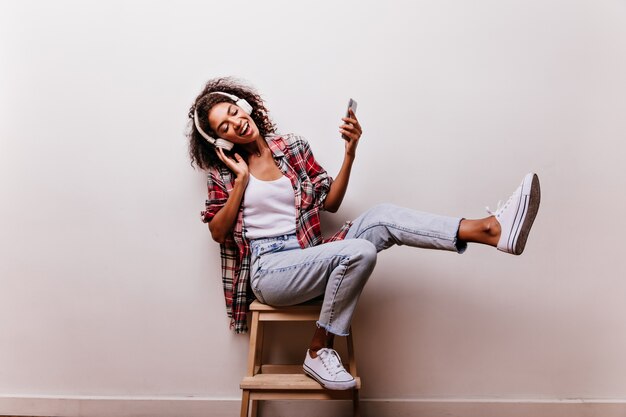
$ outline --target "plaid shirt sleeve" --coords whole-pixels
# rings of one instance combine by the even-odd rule
[[[282,137],[283,149],[289,169],[284,171],[294,182],[294,189],[296,193],[296,207],[297,211],[296,224],[296,230],[298,238],[302,247],[314,246],[323,242],[339,240],[344,238],[350,226],[350,222],[346,223],[343,228],[329,239],[322,239],[319,211],[324,209],[324,204],[333,181],[326,171],[316,160],[306,139],[297,135],[290,134]],[[289,176],[292,172],[293,177]]]
[[[319,165],[314,156],[307,141],[303,137],[298,137],[304,161],[306,172],[311,182],[313,189],[311,194],[314,198],[314,207],[320,210],[324,210],[324,203],[330,189],[333,179],[328,175],[326,170]]]
[[[314,205],[315,211],[324,210],[324,204],[333,180],[327,173],[318,163],[315,159],[308,143],[304,138],[298,137],[299,142],[305,164],[305,168],[313,186]],[[347,221],[333,236],[320,240],[324,243],[344,239],[352,223],[351,221]]]
[[[201,220],[205,223],[210,222],[217,212],[225,205],[228,198],[228,193],[226,187],[219,171],[217,168],[211,168],[208,173],[207,182],[208,197],[205,203],[205,210],[201,212]]]

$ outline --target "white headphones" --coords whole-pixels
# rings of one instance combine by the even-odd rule
[[[234,145],[232,142],[219,138],[214,138],[210,136],[204,131],[201,128],[199,124],[199,118],[197,113],[197,109],[194,109],[194,124],[199,133],[211,144],[217,147],[222,148],[228,151],[232,149]],[[227,97],[233,101],[235,105],[239,106],[245,113],[250,114],[252,113],[252,107],[245,99],[241,99],[235,95],[223,92],[213,92],[209,94],[219,94]]]

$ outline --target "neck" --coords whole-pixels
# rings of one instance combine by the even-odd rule
[[[255,155],[259,157],[260,157],[262,153],[265,149],[269,149],[268,145],[262,137],[259,137],[254,141],[247,144],[244,147],[248,153],[249,152],[251,155]]]

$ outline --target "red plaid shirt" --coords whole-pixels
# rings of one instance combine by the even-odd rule
[[[302,248],[313,246],[329,241],[343,239],[352,223],[348,222],[334,235],[328,239],[323,239],[321,235],[319,212],[322,208],[332,181],[326,171],[317,163],[306,140],[300,136],[289,134],[280,136],[273,136],[266,138],[278,167],[291,181],[295,195],[296,213],[296,235]],[[223,283],[227,314],[236,333],[244,333],[248,330],[246,318],[249,304],[254,298],[249,285],[250,265],[250,254],[249,243],[245,236],[245,224],[243,216],[243,204],[239,209],[235,224],[225,242],[220,245]],[[202,221],[208,223],[225,204],[234,186],[235,176],[224,164],[209,168],[207,184],[208,194],[205,211],[201,212]]]

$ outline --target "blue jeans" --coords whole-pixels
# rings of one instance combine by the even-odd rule
[[[348,334],[350,323],[362,290],[375,266],[377,253],[395,244],[408,246],[464,252],[467,244],[457,239],[459,224],[462,219],[425,213],[388,204],[381,204],[370,209],[353,221],[345,239],[302,249],[299,244],[295,234],[291,235],[251,240],[251,287],[259,301],[271,305],[280,306],[295,305],[323,295],[324,299],[317,325],[336,335],[344,336]]]

